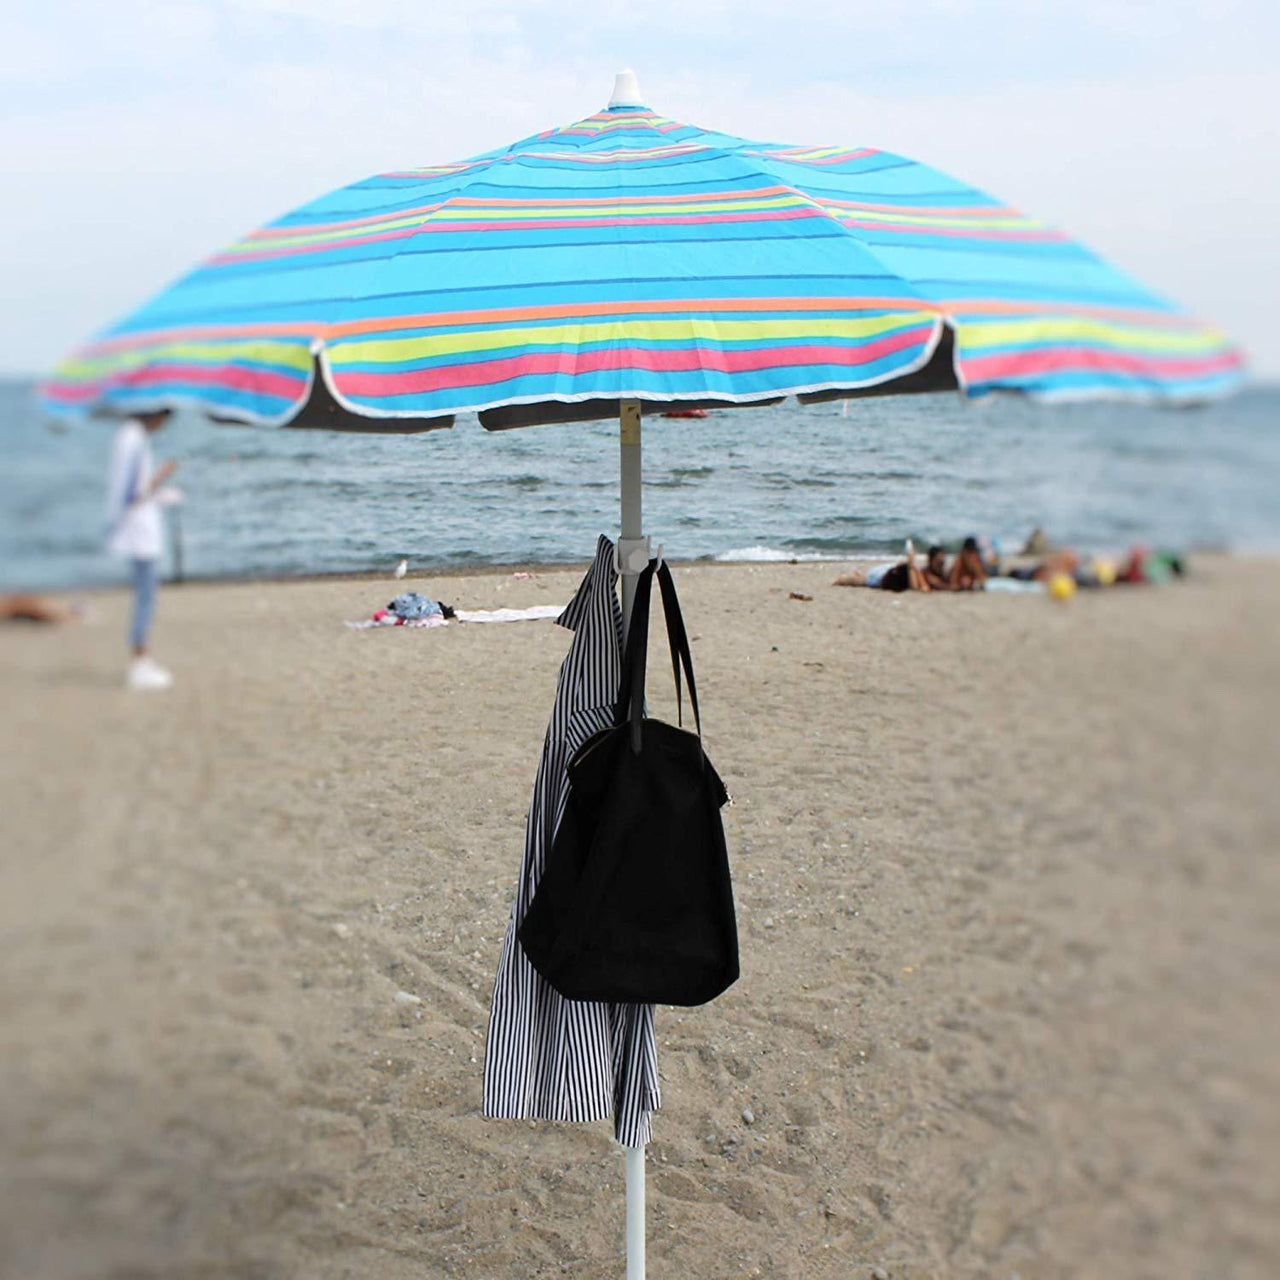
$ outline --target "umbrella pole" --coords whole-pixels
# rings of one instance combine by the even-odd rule
[[[621,400],[620,406],[621,534],[618,545],[622,584],[623,638],[628,633],[638,577],[649,558],[649,544],[642,531],[641,445],[641,409],[639,400]],[[626,1280],[645,1280],[645,1149],[641,1146],[624,1148],[626,1223]]]
[[[621,400],[620,405],[621,534],[618,546],[622,583],[623,635],[625,640],[629,628],[638,577],[649,559],[649,544],[642,531],[641,456],[641,413],[639,400]]]
[[[645,1149],[641,1147],[626,1147],[624,1151],[626,1182],[625,1190],[626,1204],[626,1280],[645,1280]]]

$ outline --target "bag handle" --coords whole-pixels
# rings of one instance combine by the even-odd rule
[[[645,684],[651,587],[655,563],[651,561],[638,576],[632,607],[622,665],[622,677],[619,691],[617,719],[620,724],[624,717],[631,725],[631,743],[633,751],[638,753],[640,749],[640,721],[642,716]]]
[[[651,560],[638,577],[629,628],[618,705],[631,727],[631,747],[637,754],[640,749],[640,725],[643,715],[651,590],[654,575],[659,578],[677,695],[678,719],[682,726],[682,694],[680,672],[683,665],[698,733],[701,738],[700,713],[688,639],[670,571],[664,562],[659,569],[657,560]]]
[[[682,664],[687,681],[690,699],[699,738],[702,734],[697,694],[689,642],[671,571],[664,561],[656,570],[662,596],[677,696],[678,723],[682,728],[682,696],[680,670]]]

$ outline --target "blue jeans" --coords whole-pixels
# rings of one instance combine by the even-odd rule
[[[144,559],[135,558],[131,562],[134,591],[134,604],[130,634],[130,642],[135,651],[145,648],[154,615],[159,581],[159,560],[154,558]]]

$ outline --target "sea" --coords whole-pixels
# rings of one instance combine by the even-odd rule
[[[919,547],[985,533],[1009,553],[1018,551],[1033,528],[1084,552],[1118,552],[1135,543],[1186,550],[1280,550],[1280,386],[1259,385],[1206,408],[1168,409],[1100,403],[1054,406],[1006,396],[966,402],[954,393],[709,412],[702,420],[645,418],[643,439],[644,528],[673,560],[842,560],[891,557],[910,536]],[[156,457],[177,459],[186,502],[171,515],[169,575],[209,579],[388,571],[405,558],[417,573],[504,564],[581,562],[591,557],[598,533],[616,534],[619,518],[618,427],[609,421],[490,432],[464,417],[451,429],[416,435],[357,435],[216,425],[193,413],[176,416],[153,443]],[[37,412],[32,381],[0,381],[0,590],[64,590],[120,582],[125,573],[102,549],[105,471],[112,425],[101,420],[54,428]]]

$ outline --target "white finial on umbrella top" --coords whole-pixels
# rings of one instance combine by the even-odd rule
[[[626,107],[641,107],[645,105],[640,93],[636,76],[634,71],[630,69],[625,69],[617,73],[613,93],[608,104],[609,108]]]

